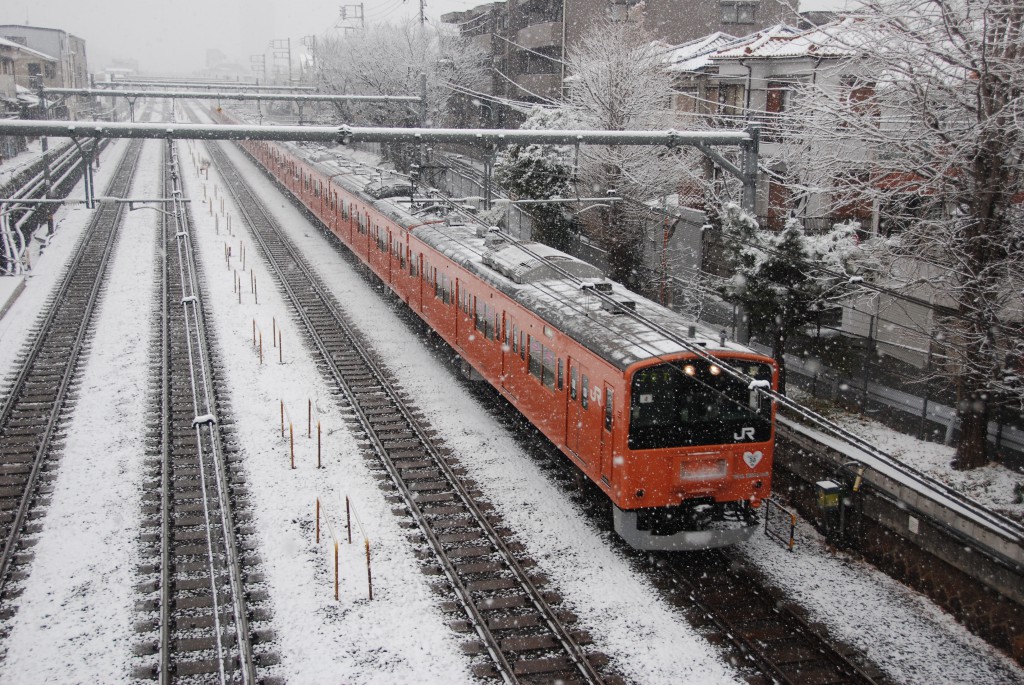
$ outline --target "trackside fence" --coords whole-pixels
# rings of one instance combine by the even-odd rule
[[[764,511],[765,529],[765,535],[779,542],[792,552],[795,546],[795,530],[797,518],[795,513],[784,507],[771,498],[764,500],[765,507]]]

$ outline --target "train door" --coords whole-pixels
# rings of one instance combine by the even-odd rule
[[[580,439],[584,424],[584,410],[583,405],[585,401],[581,394],[581,387],[582,377],[586,375],[586,370],[572,357],[568,358],[569,390],[567,397],[566,424],[566,445],[570,451],[579,456],[581,452],[580,447]]]
[[[612,438],[614,425],[614,389],[606,382],[603,386],[603,397],[598,397],[598,409],[600,417],[600,451],[601,473],[602,480],[607,484],[611,485],[613,443]]]

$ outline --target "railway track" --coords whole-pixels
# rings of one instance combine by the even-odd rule
[[[23,566],[30,561],[34,535],[40,530],[33,521],[41,507],[45,507],[56,470],[55,450],[64,412],[71,407],[80,359],[87,348],[91,322],[101,294],[109,262],[118,238],[124,210],[121,204],[103,203],[98,208],[80,240],[63,280],[49,301],[32,338],[21,355],[23,359],[10,382],[0,410],[0,609],[5,620],[15,611],[9,601],[20,594],[18,583],[24,576]],[[127,196],[143,144],[134,140],[129,146],[106,190],[107,196]]]
[[[664,591],[672,602],[684,609],[693,623],[710,631],[709,637],[717,643],[729,645],[742,663],[757,673],[749,683],[779,683],[787,685],[830,685],[837,684],[880,685],[889,683],[878,669],[867,663],[859,663],[858,655],[832,641],[823,627],[813,625],[803,618],[798,606],[788,601],[782,593],[766,586],[756,571],[738,558],[735,551],[711,550],[704,552],[681,555],[661,555],[654,558],[652,571],[655,584]]]
[[[469,636],[465,650],[479,657],[473,666],[476,676],[499,678],[508,683],[597,683],[618,681],[601,672],[607,661],[603,655],[585,650],[591,636],[572,628],[575,616],[556,607],[562,600],[556,591],[545,587],[545,578],[529,571],[536,563],[522,555],[521,546],[511,541],[487,503],[481,502],[455,462],[435,438],[419,412],[407,401],[362,341],[333,297],[281,231],[218,144],[208,144],[211,157],[301,324],[324,370],[337,385],[372,450],[371,460],[381,468],[381,478],[392,483],[396,492],[389,497],[399,515],[408,516],[426,572],[445,580],[450,598],[442,607],[455,616],[451,627]]]
[[[152,432],[144,502],[139,591],[144,595],[137,606],[143,616],[136,626],[144,637],[135,649],[142,662],[135,671],[137,677],[159,679],[160,683],[196,682],[242,683],[271,682],[259,669],[278,663],[278,655],[263,648],[273,639],[253,543],[244,479],[231,444],[229,412],[217,393],[216,368],[206,327],[199,267],[191,246],[192,223],[183,199],[175,160],[165,163],[165,197],[174,197],[173,215],[163,214],[158,248],[163,256],[159,286],[159,350],[154,353],[153,415],[161,419]]]
[[[774,683],[789,685],[892,685],[882,672],[862,655],[832,639],[823,626],[809,622],[799,606],[778,589],[768,584],[758,571],[742,558],[742,550],[720,549],[682,553],[653,553],[634,550],[619,542],[622,553],[633,560],[634,568],[644,576],[712,642],[729,654],[729,662],[741,670],[751,685]],[[559,485],[564,497],[575,501],[591,522],[611,534],[612,521],[606,498],[530,424],[515,415],[514,409],[503,399],[477,387],[473,393],[491,411],[493,417],[524,443],[523,450]]]

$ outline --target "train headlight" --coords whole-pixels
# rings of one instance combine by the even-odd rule
[[[684,373],[689,376],[694,376],[696,372],[696,368],[693,364],[688,364],[683,367]]]
[[[684,481],[698,481],[718,479],[726,477],[728,473],[728,462],[725,458],[720,460],[696,462],[683,462],[681,469],[681,479]]]
[[[716,365],[710,365],[709,368],[709,372],[712,376],[716,376],[720,375],[721,371],[721,368]]]

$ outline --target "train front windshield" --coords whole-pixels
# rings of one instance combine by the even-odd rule
[[[732,377],[715,365],[699,359],[664,364],[640,369],[634,374],[631,386],[630,423],[628,441],[629,449],[636,450],[765,441],[771,437],[771,401],[760,392],[748,388],[748,383]],[[773,370],[769,364],[730,359],[729,364],[755,379],[771,382]]]

